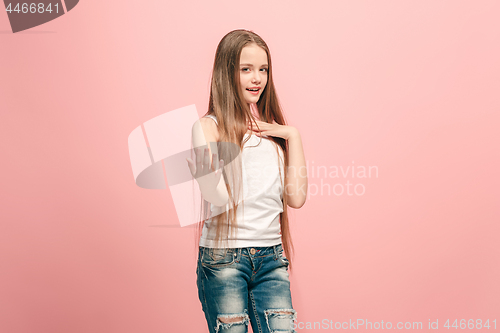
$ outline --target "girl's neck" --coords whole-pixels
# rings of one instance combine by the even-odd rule
[[[250,109],[251,113],[255,119],[260,120],[260,118],[257,108],[255,108],[255,109],[251,107]]]

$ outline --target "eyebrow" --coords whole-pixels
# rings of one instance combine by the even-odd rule
[[[253,67],[253,65],[251,64],[240,64],[240,66],[248,66]],[[268,64],[265,64],[260,67],[268,67]]]

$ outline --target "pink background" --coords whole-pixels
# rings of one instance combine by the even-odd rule
[[[292,295],[299,322],[366,320],[373,322],[423,322],[439,320],[440,331],[446,319],[500,320],[499,220],[500,30],[500,2],[495,0],[475,1],[283,1],[158,1],[138,2],[82,0],[69,14],[25,32],[11,34],[6,12],[0,12],[0,137],[2,186],[0,201],[0,332],[207,332],[206,324],[197,295],[195,229],[179,227],[169,190],[144,190],[134,184],[126,140],[132,130],[150,118],[195,103],[201,116],[207,110],[210,72],[217,43],[227,32],[239,28],[251,29],[265,38],[272,52],[275,83],[289,123],[301,131],[308,166],[377,166],[378,178],[309,177],[310,197],[302,209],[292,210],[292,233],[296,250],[294,271],[291,275]],[[348,181],[365,186],[364,195],[310,194],[322,183],[344,184]]]

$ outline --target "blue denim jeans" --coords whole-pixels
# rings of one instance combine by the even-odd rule
[[[283,253],[282,244],[268,247],[240,248],[228,248],[224,249],[199,247],[197,270],[197,284],[199,297],[208,325],[209,333],[247,333],[249,321],[255,333],[295,332],[293,328],[293,322],[296,318],[296,312],[292,306],[288,268],[288,260]]]

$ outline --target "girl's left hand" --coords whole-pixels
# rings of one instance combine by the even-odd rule
[[[257,125],[253,124],[253,129],[250,128],[252,124],[248,121],[248,129],[254,134],[258,136],[266,135],[267,136],[279,137],[287,140],[294,134],[296,130],[293,126],[281,125],[273,121],[272,124],[257,120],[256,119],[256,124]],[[259,127],[257,129],[256,125]]]
[[[272,124],[257,120],[256,119],[256,124],[257,125],[253,124],[253,129],[250,129],[252,125],[250,121],[246,124],[250,132],[258,136],[264,135],[283,138],[287,140],[297,131],[294,127],[290,126],[277,124],[274,120]],[[258,115],[257,105],[253,102],[250,107],[253,114]]]

